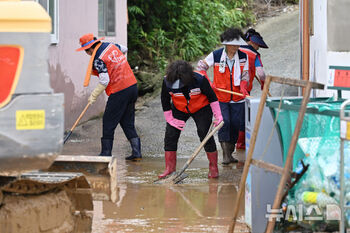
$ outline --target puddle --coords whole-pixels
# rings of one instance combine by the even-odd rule
[[[207,180],[208,167],[208,162],[204,160],[195,161],[186,172],[189,175],[184,184],[168,186],[153,183],[157,176],[164,168],[164,161],[160,158],[145,158],[142,162],[130,163],[122,160],[118,161],[117,172],[117,195],[116,204],[109,201],[94,201],[94,215],[92,232],[191,232],[227,232],[230,226],[233,214],[234,204],[237,192],[237,183],[235,177],[242,172],[231,167],[220,168],[221,177],[217,180]],[[248,232],[248,229],[237,223],[240,232]],[[181,168],[186,159],[179,159],[177,169]],[[239,216],[243,216],[243,211],[244,203],[241,203],[241,208]]]

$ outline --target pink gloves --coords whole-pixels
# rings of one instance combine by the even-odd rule
[[[172,126],[182,131],[185,125],[185,122],[181,120],[175,119],[172,114],[172,110],[167,110],[169,111],[165,111],[164,114],[167,124],[168,123]]]
[[[215,127],[220,123],[223,121],[223,117],[222,116],[220,106],[218,101],[217,101],[210,103],[210,107],[211,107],[215,120],[214,118],[214,125]]]
[[[244,80],[243,79],[240,83],[240,89],[241,93],[245,96],[244,97],[250,94],[248,92],[247,90],[248,86],[248,82]]]

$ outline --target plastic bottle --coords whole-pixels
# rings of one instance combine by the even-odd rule
[[[329,204],[337,204],[336,200],[328,195],[324,193],[320,192],[311,192],[307,191],[302,193],[302,198],[304,202],[304,203],[311,204],[316,204],[322,208],[327,206]]]

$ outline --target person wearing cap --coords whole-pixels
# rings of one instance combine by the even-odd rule
[[[257,32],[253,29],[251,28],[247,30],[247,31],[244,35],[244,39],[246,40],[247,44],[248,45],[244,45],[240,46],[240,50],[247,54],[248,56],[250,66],[249,67],[250,78],[249,82],[248,91],[249,93],[252,89],[252,86],[255,75],[257,75],[261,83],[261,90],[263,90],[265,79],[266,76],[264,71],[260,53],[258,52],[259,48],[268,48],[267,44],[264,41],[262,36]]]
[[[221,113],[220,106],[216,96],[207,78],[199,73],[194,71],[192,66],[187,61],[179,60],[170,64],[167,68],[166,76],[163,82],[161,94],[161,102],[166,122],[167,122],[164,142],[165,158],[165,171],[157,177],[163,178],[170,174],[176,170],[177,145],[181,132],[184,128],[187,120],[192,117],[196,124],[197,128],[197,133],[201,141],[205,138],[212,123],[212,118],[214,114],[214,127],[223,121]],[[218,154],[214,137],[211,137],[204,146],[209,162],[209,169],[208,178],[217,178],[219,174],[217,164]]]
[[[249,63],[247,54],[240,51],[239,47],[247,43],[242,39],[243,33],[238,28],[229,28],[219,36],[224,47],[210,53],[205,59],[198,61],[197,70],[202,71],[206,71],[209,67],[213,66],[214,70],[213,88],[218,98],[224,122],[224,126],[219,131],[218,136],[223,152],[223,160],[222,164],[225,165],[238,162],[235,158],[232,157],[237,139],[240,125],[240,121],[244,118],[245,110],[245,96],[248,95],[249,73]],[[229,91],[242,93],[243,96],[226,93],[215,88],[225,89]]]
[[[87,70],[84,82],[85,87],[89,85],[91,74],[97,76],[99,81],[96,87],[92,92],[88,99],[89,103],[93,104],[101,93],[105,92],[108,98],[103,117],[103,134],[101,140],[101,151],[100,156],[112,156],[113,145],[115,128],[120,124],[126,136],[130,143],[132,150],[132,154],[125,159],[128,160],[138,160],[142,158],[141,151],[141,143],[135,128],[135,104],[138,94],[137,81],[123,53],[127,51],[126,47],[117,44],[105,42],[101,42],[104,38],[98,39],[91,34],[85,34],[80,39],[81,47],[75,51],[80,51],[84,50],[87,54],[91,56]]]
[[[244,38],[248,44],[240,46],[240,50],[248,55],[249,65],[249,74],[250,78],[248,87],[248,91],[250,94],[255,76],[259,78],[261,86],[261,90],[263,90],[266,75],[265,74],[262,63],[260,55],[257,50],[261,47],[262,48],[268,48],[261,35],[252,28],[246,31]],[[245,120],[243,117],[241,124],[237,142],[236,145],[236,149],[240,149],[245,150]]]

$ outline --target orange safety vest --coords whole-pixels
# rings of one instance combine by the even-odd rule
[[[174,107],[178,110],[187,113],[194,113],[198,111],[209,104],[209,101],[206,95],[202,94],[200,88],[202,81],[205,77],[201,75],[198,73],[194,72],[194,83],[190,86],[189,87],[189,94],[187,98],[185,96],[182,92],[182,89],[183,85],[179,79],[173,83],[168,82],[165,78],[165,83],[168,91],[171,96]]]
[[[222,53],[224,49],[222,48],[217,50],[216,49],[213,53],[214,59],[214,75],[213,86],[217,88],[225,89],[231,91],[241,93],[240,88],[240,86],[234,86],[234,76],[233,78],[234,70],[234,65],[231,73],[227,64],[225,66],[225,72],[220,74],[219,70],[220,64],[220,60]],[[232,100],[236,102],[244,99],[244,97],[223,92],[222,92],[214,88],[215,94],[216,92],[217,97],[220,102],[229,102]],[[241,73],[243,73],[243,70],[244,66],[248,59],[246,54],[238,50],[238,52],[237,50],[239,56]]]
[[[112,94],[127,88],[137,83],[137,81],[128,63],[126,58],[122,52],[118,48],[118,47],[111,43],[104,43],[101,47],[104,45],[108,44],[98,56],[99,59],[103,60],[107,67],[108,74],[110,79],[109,83],[106,88],[105,91],[108,96]],[[93,74],[97,72],[96,70],[93,70]]]
[[[248,87],[248,91],[249,93],[252,89],[254,79],[256,71],[255,62],[256,58],[259,54],[258,52],[254,51],[247,46],[242,46],[238,49],[241,51],[247,54],[248,55],[249,65],[249,78],[250,76]]]

